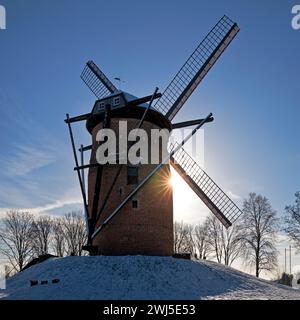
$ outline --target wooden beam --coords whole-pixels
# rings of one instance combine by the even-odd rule
[[[190,126],[197,125],[203,121],[203,119],[196,119],[198,120],[193,120],[172,124],[172,129],[176,129]],[[212,117],[206,120],[208,121],[205,122],[210,122],[214,121],[214,118]]]
[[[146,96],[142,98],[136,99],[129,102],[128,103],[127,105],[130,106],[134,106],[150,101],[154,99],[160,98],[163,95],[160,93],[155,93],[154,97],[153,95]]]
[[[66,124],[67,123],[71,123],[80,121],[87,120],[88,118],[91,114],[92,113],[87,113],[82,115],[81,115],[70,118],[68,118],[64,120]]]

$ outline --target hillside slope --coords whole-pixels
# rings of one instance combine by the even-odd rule
[[[31,267],[8,280],[6,290],[0,290],[0,298],[5,299],[111,299],[281,299],[300,299],[300,291],[259,279],[216,263],[205,261],[194,261],[178,259],[169,257],[127,256],[110,257],[106,256],[99,256],[95,257],[77,257],[55,258]],[[39,284],[31,287],[30,280],[38,280]],[[52,279],[59,279],[59,283],[52,283]],[[48,284],[40,284],[43,280],[48,280]]]

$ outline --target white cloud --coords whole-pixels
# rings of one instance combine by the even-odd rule
[[[241,200],[242,198],[242,197],[236,194],[229,190],[227,193],[228,197],[229,197],[233,200]]]
[[[43,167],[51,163],[55,162],[56,158],[51,150],[49,150],[27,145],[20,145],[15,148],[15,154],[2,160],[6,169],[3,173],[9,176],[20,176],[25,175],[32,171]]]
[[[82,199],[73,197],[75,198],[68,198],[54,201],[54,202],[49,203],[42,206],[38,206],[38,207],[24,209],[24,210],[29,211],[34,214],[42,214],[52,210],[57,209],[63,207],[67,205],[77,204],[81,204],[82,203]]]
[[[290,241],[287,235],[283,233],[278,233],[277,235],[277,239],[278,243],[282,244],[286,244],[285,245],[290,242]]]
[[[5,216],[8,211],[12,209],[16,209],[22,211],[27,211],[35,215],[46,214],[53,210],[61,208],[65,206],[72,205],[78,205],[82,204],[82,199],[79,197],[73,196],[65,196],[60,199],[56,200],[53,201],[40,206],[25,208],[0,208],[0,217],[1,217]]]

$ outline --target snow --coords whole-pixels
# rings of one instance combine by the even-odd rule
[[[248,299],[300,299],[300,291],[264,280],[259,279],[231,268],[212,262],[177,259],[170,257],[131,256],[97,256],[93,257],[75,257],[53,258],[27,269],[8,280],[6,290],[0,290],[0,299],[57,300],[66,299],[85,300],[92,299],[111,300],[122,299]],[[30,280],[38,280],[40,284],[30,287]],[[48,284],[40,285],[42,280],[48,280]],[[52,283],[52,279],[60,279],[59,283]]]

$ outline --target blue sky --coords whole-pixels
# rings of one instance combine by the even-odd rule
[[[0,208],[18,207],[58,214],[80,206],[79,186],[72,168],[73,162],[67,130],[64,121],[66,111],[73,115],[89,112],[94,102],[93,96],[78,77],[87,60],[93,59],[111,79],[118,76],[124,80],[123,89],[138,96],[151,94],[157,85],[162,91],[201,40],[222,15],[226,14],[239,24],[241,31],[177,116],[176,121],[198,118],[213,112],[216,121],[205,127],[205,169],[228,192],[233,193],[239,203],[252,190],[269,198],[274,208],[281,214],[285,206],[294,201],[294,193],[299,190],[300,172],[299,106],[300,32],[291,28],[291,8],[297,2],[284,0],[246,1],[155,1],[68,1],[0,0],[0,4],[5,5],[7,13],[7,30],[0,30],[1,49],[0,54],[0,128],[1,132],[0,173]],[[197,221],[201,203],[191,192],[190,209],[186,221]],[[76,125],[76,140],[85,144],[89,143],[89,137],[82,126]],[[184,218],[179,201],[175,202],[175,214]]]

